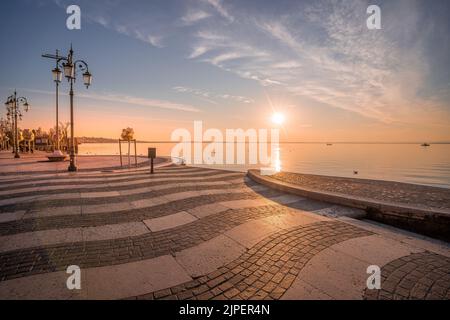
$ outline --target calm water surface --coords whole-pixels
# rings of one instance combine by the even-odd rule
[[[378,179],[429,185],[450,188],[450,144],[434,144],[429,147],[422,147],[417,144],[334,144],[330,146],[323,144],[309,144],[281,143],[280,148],[280,158],[283,171],[347,177]],[[91,154],[104,155],[119,154],[118,144],[108,143],[104,144],[81,144],[79,150],[80,154]],[[137,143],[137,154],[146,155],[148,147],[156,147],[158,155],[169,155],[174,143]],[[259,168],[255,165],[216,165],[215,168],[224,168],[232,170],[244,171],[250,168]],[[125,144],[121,150],[127,152]],[[353,171],[359,171],[356,176]]]

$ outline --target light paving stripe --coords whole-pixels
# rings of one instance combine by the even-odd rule
[[[329,221],[332,219],[322,216],[318,215],[308,212],[297,209],[290,208],[292,209],[289,213],[282,215],[274,215],[269,217],[263,218],[260,220],[269,223],[274,226],[280,229],[288,229],[296,226],[305,225],[316,222],[321,221]]]
[[[382,266],[396,259],[423,250],[401,244],[396,241],[384,238],[379,235],[369,236],[351,239],[334,245],[320,252],[312,258],[300,272],[296,279],[282,298],[285,299],[312,299],[316,297],[320,297],[320,293],[324,293],[334,299],[362,299],[363,294],[368,276],[367,272],[367,266],[374,265]]]
[[[85,188],[89,189],[94,188],[122,186],[134,185],[137,184],[151,182],[157,182],[171,180],[210,178],[217,176],[234,175],[238,175],[242,176],[242,173],[227,173],[216,171],[210,171],[212,172],[187,173],[172,175],[157,174],[156,176],[144,175],[140,178],[131,177],[115,178],[106,178],[91,180],[93,181],[102,183],[90,184],[64,184],[44,186],[35,186],[35,184],[43,182],[31,182],[7,185],[8,190],[0,191],[0,195],[10,195],[18,193],[32,192],[39,191],[77,189]],[[54,180],[47,183],[55,182],[58,183],[64,182],[73,183],[74,181],[83,182],[86,180],[71,180],[62,179],[58,180]],[[113,182],[118,180],[127,180],[125,181]],[[204,174],[200,177],[198,177],[199,174]],[[18,186],[23,188],[13,188]],[[129,179],[134,179],[130,181]]]
[[[83,272],[81,278],[81,290],[68,290],[66,283],[69,275],[64,270],[59,272],[55,272],[24,277],[0,282],[0,299],[5,300],[83,300],[87,299],[87,282],[85,284]]]
[[[20,278],[0,282],[0,299],[98,299],[122,299],[131,296],[141,295],[149,292],[153,292],[175,286],[193,280],[186,272],[180,267],[172,256],[166,255],[155,258],[134,262],[110,266],[81,269],[81,282],[82,290],[68,290],[66,284],[68,274],[64,272],[56,272]]]
[[[173,257],[169,255],[165,255],[156,258],[119,265],[88,269],[87,271],[88,293],[88,299],[120,299],[135,295],[138,291],[142,294],[153,292],[164,289],[184,283],[193,279],[179,266]]]
[[[238,209],[251,207],[255,207],[267,205],[270,203],[270,199],[259,198],[261,199],[248,199],[232,201],[228,201],[220,202],[219,204],[223,206],[227,207],[231,209]]]
[[[150,232],[143,222],[131,222],[127,223],[99,226],[95,227],[73,228],[58,229],[29,232],[5,236],[0,236],[0,252],[4,252],[22,249],[59,244],[63,244],[86,241],[95,241],[112,239],[116,239],[141,235]]]
[[[0,214],[0,223],[3,223],[18,220],[22,219],[25,213],[24,209],[19,211],[3,213]]]
[[[175,259],[187,272],[191,277],[197,277],[212,272],[226,264],[236,259],[246,251],[245,248],[235,241],[223,235],[219,235],[219,236],[191,248],[186,249],[176,253]]]
[[[65,243],[79,242],[83,240],[81,228],[69,228],[65,229],[48,230],[22,233],[0,237],[0,252],[4,252],[28,248]]]
[[[167,229],[175,228],[175,227],[187,224],[197,220],[197,218],[190,214],[184,211],[182,211],[177,213],[166,216],[161,217],[152,219],[148,219],[143,221],[152,232],[155,232]]]
[[[383,236],[383,237],[398,241],[404,244],[420,248],[424,250],[432,252],[449,257],[450,257],[450,243],[443,241],[431,238],[408,231],[385,225],[369,220],[357,220],[353,218],[345,217],[340,217],[339,220],[355,226]]]
[[[194,216],[198,218],[202,218],[211,215],[223,212],[229,210],[229,208],[221,205],[218,203],[213,203],[211,204],[203,205],[187,210],[187,212]]]
[[[78,192],[54,194],[31,196],[27,196],[13,197],[6,199],[0,200],[0,206],[11,205],[11,204],[28,202],[38,200],[49,200],[72,199],[80,197],[85,198],[115,197],[121,194],[117,191],[108,191],[104,192],[84,192],[80,194]],[[200,181],[202,180],[213,179],[217,179],[231,177],[240,175],[235,173],[233,174],[223,174],[217,175],[213,177],[194,177],[187,179],[172,178],[158,179],[150,179],[145,182],[177,181],[178,180]],[[137,182],[132,183],[128,182],[126,183],[118,183],[112,184],[102,185],[102,187],[111,187],[128,186],[131,184],[137,184]],[[61,186],[61,190],[67,190],[76,186]],[[147,191],[151,191],[152,186],[149,184]],[[84,186],[78,187],[77,189],[85,188]],[[92,187],[86,186],[89,190]]]
[[[34,210],[25,214],[22,218],[23,219],[29,219],[49,217],[56,216],[62,216],[81,215],[82,211],[82,209],[81,205],[77,205],[79,206],[74,206],[52,207],[48,207],[44,209],[36,210]],[[0,218],[2,215],[4,214],[0,214]]]
[[[281,230],[281,228],[262,219],[257,220],[249,221],[238,226],[230,230],[225,232],[224,235],[235,241],[245,248],[249,249],[255,245],[263,239]]]
[[[145,224],[141,222],[130,222],[119,224],[107,225],[95,227],[90,227],[82,228],[83,234],[83,241],[95,241],[113,239],[117,239],[121,238],[138,236],[144,234],[148,233],[149,231]]]
[[[277,232],[284,229],[285,230],[296,227],[303,226],[321,221],[329,221],[329,219],[296,209],[291,209],[291,211],[281,215],[276,215],[246,222],[224,233],[224,235],[232,239],[248,249],[249,249],[264,239]]]

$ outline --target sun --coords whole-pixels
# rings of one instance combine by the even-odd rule
[[[274,124],[281,125],[284,123],[285,119],[285,118],[284,114],[277,112],[273,114],[271,119]]]

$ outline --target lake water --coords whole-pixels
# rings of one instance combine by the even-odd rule
[[[336,176],[396,181],[450,188],[450,144],[434,144],[429,147],[423,147],[418,144],[334,144],[330,146],[323,144],[293,143],[281,143],[280,148],[280,157],[281,167],[283,171]],[[79,146],[80,154],[115,155],[119,153],[119,145],[110,143],[100,144],[83,144]],[[146,155],[148,147],[156,147],[158,156],[169,156],[174,143],[137,143],[137,155]],[[224,168],[231,170],[244,171],[250,168],[258,168],[258,165],[220,165],[208,166],[204,167]],[[123,152],[127,152],[127,146],[123,144]],[[359,171],[356,176],[353,171]]]

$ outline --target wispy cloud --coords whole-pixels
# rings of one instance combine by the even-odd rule
[[[427,73],[427,65],[422,53],[424,35],[418,38],[411,37],[409,43],[414,49],[400,45],[396,37],[400,30],[418,30],[418,23],[415,5],[401,6],[394,11],[400,12],[404,19],[399,20],[394,17],[384,16],[384,30],[368,30],[365,24],[367,3],[363,1],[336,1],[329,2],[315,1],[294,10],[295,14],[287,13],[281,16],[261,15],[256,14],[248,17],[234,16],[234,23],[227,28],[209,25],[195,34],[197,41],[193,42],[190,58],[209,63],[222,69],[236,74],[243,78],[258,81],[261,85],[282,87],[290,94],[297,97],[304,97],[324,105],[356,113],[368,118],[387,123],[403,122],[414,115],[417,119],[422,107],[427,101],[419,93],[424,84]]]
[[[130,30],[127,26],[123,25],[117,25],[119,26],[115,26],[115,30],[120,33],[127,36],[133,37],[138,40],[142,41],[151,45],[155,47],[160,48],[164,47],[163,43],[162,42],[163,37],[150,34],[145,34],[141,31],[137,29]]]
[[[224,34],[219,31],[204,30],[196,33],[195,37],[196,39],[189,58],[193,59],[197,58],[201,61],[209,63],[226,71],[234,73],[244,78],[255,80],[263,85],[274,84],[279,84],[279,82],[264,75],[260,72],[260,67],[258,66],[261,62],[266,63],[271,60],[270,53],[264,48],[254,46],[244,39],[238,39],[230,35]]]
[[[429,86],[429,79],[434,76],[430,66],[437,63],[426,54],[428,40],[441,32],[447,37],[447,33],[435,27],[433,19],[420,14],[424,9],[419,3],[406,1],[382,2],[382,30],[367,30],[366,23],[367,0],[299,1],[285,2],[275,10],[267,10],[267,3],[226,1],[222,0],[188,1],[181,9],[168,6],[163,14],[152,16],[153,10],[141,10],[146,13],[121,13],[121,19],[112,19],[117,6],[110,10],[88,10],[96,23],[159,48],[163,47],[180,53],[189,67],[198,62],[208,64],[242,78],[255,81],[269,90],[280,91],[299,101],[354,113],[376,121],[391,123],[419,122],[423,119],[439,118],[450,109],[449,97]],[[438,83],[448,84],[448,76],[444,74]],[[205,99],[212,99],[199,93],[189,92]],[[87,1],[83,6],[97,6]],[[113,6],[121,2],[112,1]],[[442,50],[448,53],[448,46]],[[448,85],[443,89],[448,91]]]
[[[249,104],[254,102],[254,100],[250,98],[247,97],[228,94],[222,94],[210,92],[205,90],[201,90],[188,87],[180,86],[175,86],[177,87],[173,87],[173,90],[180,93],[187,93],[191,94],[205,98],[212,99],[221,99],[232,100],[237,102]],[[217,102],[213,101],[211,102],[215,103]]]
[[[211,48],[207,46],[203,45],[202,45],[195,47],[192,51],[192,52],[189,56],[190,59],[193,59],[198,57],[204,54],[210,50]]]
[[[108,102],[121,103],[135,105],[145,107],[158,108],[181,111],[188,112],[194,112],[196,113],[201,111],[197,107],[187,104],[174,102],[166,100],[155,99],[151,99],[127,95],[118,94],[110,93],[79,93],[77,96],[81,98],[89,99]],[[53,95],[56,93],[51,91],[41,90],[26,88],[22,88],[21,90],[33,93],[49,95]],[[68,94],[63,93],[59,93],[64,96]]]
[[[181,18],[182,22],[186,25],[191,25],[201,20],[211,17],[211,14],[208,13],[202,10],[193,10],[191,9]]]
[[[234,22],[234,18],[223,5],[222,1],[220,0],[203,0],[205,1],[209,4],[216,9],[219,14],[230,22]]]
[[[135,105],[146,107],[151,107],[182,111],[189,112],[200,112],[199,109],[191,105],[173,102],[165,100],[151,99],[144,98],[126,95],[114,94],[79,94],[80,97],[85,98],[104,101],[113,102],[118,102]]]
[[[164,36],[160,34],[156,34],[155,32],[149,32],[144,29],[146,29],[135,22],[128,19],[121,19],[117,21],[111,17],[110,13],[119,10],[118,7],[121,3],[116,1],[98,2],[80,2],[79,5],[83,8],[90,8],[82,11],[82,16],[91,22],[96,23],[108,29],[113,30],[121,34],[149,44],[157,48],[163,48],[164,46],[163,42]],[[55,4],[60,7],[65,9],[70,3],[68,0],[54,0]]]

